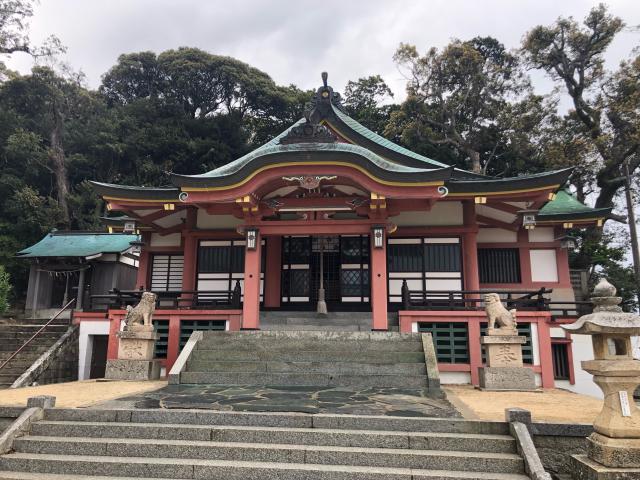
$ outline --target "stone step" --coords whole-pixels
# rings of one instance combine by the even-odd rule
[[[367,363],[359,362],[309,362],[255,361],[212,361],[188,361],[186,370],[190,372],[227,372],[260,373],[309,373],[363,375],[427,375],[425,363],[389,363],[371,362]]]
[[[236,386],[249,385],[282,386],[304,386],[335,387],[339,386],[352,387],[384,387],[407,388],[420,388],[429,386],[426,375],[406,375],[400,376],[396,374],[390,375],[357,375],[317,373],[252,373],[219,371],[221,372],[210,371],[204,372],[186,371],[180,374],[180,384],[203,384]]]
[[[455,433],[487,434],[509,435],[508,423],[502,422],[416,417],[394,417],[390,416],[329,414],[278,413],[196,410],[126,409],[111,410],[95,409],[74,409],[56,408],[45,410],[45,421],[72,422],[147,423],[158,424],[204,425],[212,428],[216,426],[238,426],[296,428],[310,428],[344,430],[367,430],[405,432]]]
[[[285,324],[272,324],[266,323],[261,325],[262,331],[312,331],[335,332],[360,332],[371,331],[371,325],[325,325],[303,324],[297,324],[293,325]]]
[[[0,468],[7,470],[19,470],[38,473],[30,477],[10,472],[0,472],[0,479],[29,480],[33,479],[44,480],[91,480],[114,479],[114,477],[152,478],[159,479],[195,479],[256,480],[280,479],[293,480],[417,480],[421,479],[440,480],[465,479],[472,480],[525,480],[529,477],[522,474],[509,474],[455,471],[415,470],[407,468],[381,468],[328,465],[296,464],[289,463],[283,464],[258,462],[184,459],[151,459],[131,457],[106,457],[26,454],[14,453],[0,458]]]
[[[372,315],[371,312],[364,312],[360,311],[356,312],[342,311],[332,311],[325,315],[320,315],[315,311],[289,311],[285,310],[269,311],[263,311],[259,312],[261,320],[267,319],[290,318],[323,319],[329,320],[332,319],[348,319],[352,318],[359,319],[371,319]]]
[[[422,342],[418,340],[406,341],[381,341],[355,340],[351,341],[314,338],[303,338],[277,339],[269,338],[262,340],[258,340],[250,338],[224,338],[212,339],[205,336],[197,345],[197,350],[227,350],[242,351],[263,350],[296,351],[302,350],[311,351],[351,351],[355,350],[363,352],[418,352],[423,350]],[[365,332],[293,331],[265,331],[264,333],[324,334],[331,335],[338,333],[345,333],[356,334]]]
[[[47,322],[39,324],[0,324],[0,332],[31,332],[31,335],[35,333],[43,327]],[[63,332],[68,329],[68,325],[50,325],[43,331],[50,332]]]
[[[292,445],[205,441],[131,439],[111,438],[45,437],[29,436],[15,439],[13,447],[17,453],[71,455],[81,452],[86,455],[117,457],[160,458],[242,461],[328,465],[352,465],[372,467],[417,468],[443,470],[453,467],[462,471],[479,471],[499,473],[523,473],[524,464],[522,458],[515,454],[506,453],[443,451],[404,449]]]
[[[425,357],[423,351],[407,352],[365,352],[349,350],[345,351],[305,350],[295,351],[248,350],[242,351],[208,349],[193,350],[191,357],[192,361],[212,362],[221,361],[272,361],[295,362],[303,361],[316,362],[351,362],[406,363],[424,363]]]
[[[375,332],[280,332],[276,331],[270,332],[259,331],[229,332],[212,331],[208,332],[204,332],[203,340],[209,340],[228,341],[235,338],[244,341],[257,340],[261,342],[272,340],[301,340],[305,339],[309,340],[336,341],[362,341],[386,343],[391,341],[396,342],[411,342],[420,341],[421,335],[417,333]]]
[[[270,427],[234,426],[217,426],[139,423],[91,422],[71,422],[41,421],[32,425],[31,434],[39,437],[50,436],[57,437],[151,439],[211,441],[224,442],[292,444],[296,445],[316,445],[350,447],[395,448],[430,450],[448,450],[505,453],[516,453],[515,439],[508,435],[493,435],[450,433],[376,431]]]

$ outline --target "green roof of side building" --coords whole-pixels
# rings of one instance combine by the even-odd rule
[[[582,203],[566,190],[558,191],[555,199],[547,203],[539,212],[537,216],[538,220],[573,220],[597,218],[603,218],[608,216],[611,212],[612,208],[601,208],[597,209],[587,206]]]
[[[37,243],[15,254],[21,258],[54,257],[84,257],[106,253],[121,253],[131,248],[130,242],[139,240],[139,235],[121,234],[93,233],[53,232],[48,234],[41,240]]]

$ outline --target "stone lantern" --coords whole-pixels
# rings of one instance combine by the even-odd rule
[[[634,313],[624,313],[620,307],[621,298],[616,296],[616,288],[603,278],[595,288],[591,300],[594,306],[593,313],[580,317],[575,323],[562,326],[565,330],[573,334],[586,334],[592,336],[594,360],[582,361],[582,368],[593,375],[593,380],[604,393],[604,406],[594,422],[594,432],[588,439],[588,457],[578,456],[574,457],[577,478],[609,478],[610,469],[623,470],[633,476],[623,478],[640,478],[640,412],[633,399],[634,392],[640,383],[640,361],[632,357],[631,336],[640,335],[640,316]]]

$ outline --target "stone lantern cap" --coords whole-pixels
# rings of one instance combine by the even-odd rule
[[[640,335],[640,316],[636,314],[623,312],[619,305],[622,299],[615,296],[617,291],[615,287],[608,282],[605,278],[602,278],[594,289],[591,300],[594,305],[594,313],[582,316],[575,323],[568,325],[562,325],[562,328],[572,333],[593,335],[596,334],[607,334]]]

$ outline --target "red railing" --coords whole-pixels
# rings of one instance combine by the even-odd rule
[[[15,357],[46,329],[51,323],[55,320],[74,303],[77,299],[72,299],[64,306],[52,317],[48,321],[45,325],[44,325],[31,337],[20,347],[11,355],[0,365],[0,371]]]

